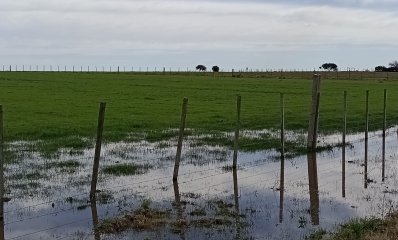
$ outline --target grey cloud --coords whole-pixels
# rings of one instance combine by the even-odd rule
[[[263,4],[270,3],[285,4],[289,5],[300,6],[328,6],[341,7],[360,8],[381,9],[398,11],[398,0],[281,0],[283,1],[277,0],[219,0],[215,1],[227,3],[236,2],[244,2],[265,3]],[[197,0],[190,0],[193,1]]]
[[[219,54],[226,62],[229,55],[244,56],[256,55],[256,59],[260,59],[261,54],[276,52],[284,53],[310,51],[317,49],[321,51],[329,51],[330,46],[341,48],[350,44],[355,47],[365,46],[371,50],[381,46],[390,49],[398,42],[398,35],[392,32],[398,22],[398,16],[393,10],[381,11],[369,7],[355,8],[345,7],[356,2],[362,6],[372,6],[376,1],[348,1],[348,5],[340,1],[328,1],[335,4],[314,4],[310,1],[285,1],[173,1],[147,0],[71,0],[67,1],[53,0],[1,0],[0,5],[0,56],[12,56],[16,59],[24,59],[28,56],[52,56],[56,59],[67,59],[71,56],[79,56],[82,60],[86,56],[107,56],[114,59],[118,57],[124,59],[130,56],[158,56],[155,61],[168,62],[167,55],[201,56],[200,52]],[[395,1],[380,1],[386,6],[397,3]]]

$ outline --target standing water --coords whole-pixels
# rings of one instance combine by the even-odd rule
[[[395,127],[387,130],[386,147],[386,179],[382,183],[382,143],[381,132],[371,132],[369,141],[367,190],[364,186],[364,141],[361,134],[347,136],[345,179],[345,197],[342,196],[342,155],[340,147],[322,152],[288,158],[281,157],[279,151],[271,150],[239,152],[237,171],[232,168],[232,151],[224,147],[199,144],[194,137],[184,143],[178,181],[172,181],[174,161],[176,151],[175,140],[152,143],[146,141],[131,143],[115,143],[104,145],[101,160],[97,195],[95,201],[89,201],[89,196],[94,150],[90,149],[79,152],[63,149],[57,154],[49,156],[31,150],[28,142],[17,142],[10,145],[14,160],[6,166],[6,195],[4,227],[5,239],[224,239],[301,239],[318,229],[333,230],[340,224],[356,217],[385,216],[393,210],[398,201],[398,181],[395,177],[398,171],[397,158],[398,141]],[[320,136],[322,143],[336,144],[341,140],[339,135]],[[255,135],[260,133],[250,132]]]

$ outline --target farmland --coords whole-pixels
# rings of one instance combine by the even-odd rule
[[[237,94],[242,95],[242,129],[265,129],[279,127],[279,93],[285,93],[286,117],[286,129],[303,129],[307,127],[311,85],[311,73],[292,75],[281,78],[277,76],[257,77],[250,76],[237,78],[196,74],[173,75],[126,73],[67,73],[45,72],[34,73],[22,72],[0,72],[0,101],[5,110],[6,138],[11,140],[26,139],[50,139],[76,135],[86,137],[94,137],[99,101],[107,102],[105,137],[116,141],[126,139],[126,134],[131,132],[154,131],[178,127],[180,110],[183,97],[189,97],[189,109],[186,127],[204,132],[215,131],[232,131],[235,125],[235,99]],[[340,122],[342,115],[343,90],[348,91],[348,130],[361,131],[358,124],[363,122],[365,95],[365,90],[370,90],[370,122],[381,121],[382,115],[383,89],[388,89],[388,120],[392,125],[398,117],[398,108],[394,105],[398,99],[398,81],[391,76],[388,81],[383,75],[375,79],[369,77],[362,80],[326,79],[322,82],[320,131],[332,131],[341,129]],[[371,129],[380,128],[371,124]]]

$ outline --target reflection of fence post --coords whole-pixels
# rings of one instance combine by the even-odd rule
[[[347,120],[347,91],[344,91],[344,96],[343,119],[343,128],[342,147],[342,197],[345,198],[345,164],[346,158],[345,160],[346,154],[346,138]]]
[[[365,129],[365,154],[364,173],[364,188],[367,188],[368,183],[367,178],[367,173],[368,155],[368,136],[369,118],[369,90],[367,90],[366,93],[366,104]]]
[[[180,125],[178,143],[177,148],[177,152],[176,154],[174,170],[173,177],[173,181],[177,181],[178,177],[179,168],[181,157],[182,146],[184,134],[185,125],[186,117],[187,112],[188,98],[184,98],[183,101],[181,117],[181,121]]]
[[[0,202],[1,200],[0,207],[0,220],[3,221],[4,219],[4,205],[3,201],[4,195],[4,149],[3,124],[3,108],[1,104],[0,106]],[[3,229],[1,239],[4,239],[4,225],[0,226]]]
[[[386,140],[386,131],[387,125],[386,121],[387,115],[387,89],[384,89],[384,99],[383,116],[383,131],[382,148],[382,182],[384,182],[385,178],[385,158]]]
[[[279,223],[281,223],[283,222],[283,218],[284,200],[284,164],[285,160],[283,155],[281,156],[280,173],[280,184],[279,189],[280,193],[279,210]]]
[[[97,209],[96,203],[96,199],[95,194],[91,200],[91,209],[93,225],[94,235],[94,239],[96,240],[100,240],[101,238],[101,236],[98,227],[99,223]]]
[[[236,234],[235,239],[241,239],[241,225],[242,225],[239,220],[240,220],[240,216],[239,197],[238,180],[237,173],[237,169],[233,169],[233,177],[234,193],[235,211],[235,218],[236,230]]]
[[[95,150],[94,161],[92,178],[90,195],[90,199],[93,199],[95,196],[96,189],[98,177],[98,173],[100,157],[102,140],[103,127],[104,123],[105,111],[106,103],[102,102],[101,104],[100,102],[100,107],[98,119],[97,136]]]
[[[314,226],[315,225],[319,225],[319,195],[318,182],[317,167],[316,152],[312,152],[307,154],[308,174],[309,185],[310,201],[310,210],[311,220]]]
[[[233,169],[236,169],[237,167],[237,163],[238,147],[239,139],[240,123],[241,105],[241,97],[239,94],[237,97],[237,114],[236,125],[235,134],[234,145],[233,162]]]
[[[319,95],[320,90],[320,86],[321,76],[316,74],[313,77],[312,95],[311,110],[309,124],[307,143],[307,149],[310,150],[315,150],[316,146],[317,138],[318,125],[319,109],[320,93]]]

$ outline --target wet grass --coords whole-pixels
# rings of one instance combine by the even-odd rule
[[[259,151],[257,150],[274,149],[280,151],[281,147],[281,143],[279,138],[275,138],[268,135],[262,135],[258,137],[240,137],[238,143],[239,151],[250,152]],[[211,136],[207,136],[200,139],[200,142],[205,145],[214,146],[224,146],[232,150],[234,147],[234,140],[230,137],[220,134],[214,134]],[[290,158],[300,155],[306,154],[308,151],[306,144],[306,142],[301,139],[296,140],[285,141],[285,155]],[[331,151],[335,147],[341,147],[341,144],[329,145],[322,146],[317,146],[316,152]]]
[[[39,72],[35,73],[23,72],[0,72],[0,103],[4,105],[5,115],[6,140],[49,140],[52,144],[40,146],[42,152],[53,153],[60,147],[68,147],[77,148],[86,147],[88,143],[71,140],[63,141],[73,136],[80,136],[94,139],[96,131],[98,104],[101,100],[107,102],[104,136],[105,141],[114,142],[129,139],[137,139],[129,133],[147,133],[147,140],[155,141],[173,138],[176,133],[161,133],[166,129],[178,129],[179,125],[182,97],[189,97],[187,128],[208,132],[234,131],[235,122],[235,98],[238,93],[242,96],[242,129],[273,129],[279,127],[279,92],[285,92],[286,118],[286,129],[307,129],[311,84],[311,73],[305,76],[300,73],[296,75],[288,74],[282,80],[277,77],[257,78],[245,75],[240,78],[233,78],[229,75],[215,78],[211,76],[198,74],[178,75],[115,73],[71,73]],[[362,80],[324,79],[321,89],[322,93],[320,120],[320,130],[326,132],[340,129],[343,90],[348,90],[348,129],[355,132],[364,130],[357,125],[363,124],[365,91],[370,89],[370,130],[381,129],[383,92],[384,87],[389,90],[388,105],[388,124],[395,124],[398,117],[398,110],[392,106],[398,101],[398,81],[366,78]],[[258,145],[266,148],[269,143],[263,142]]]
[[[168,221],[169,211],[163,211],[152,209],[150,206],[151,202],[148,200],[144,200],[140,208],[134,211],[132,214],[128,214],[120,218],[111,219],[103,220],[99,225],[98,229],[101,233],[112,234],[119,233],[129,229],[140,231],[147,230],[153,230],[166,225],[167,221]]]
[[[248,152],[255,151],[261,149],[265,149],[278,148],[280,145],[280,140],[275,138],[258,138],[240,137],[239,140],[239,150]],[[232,137],[230,137],[223,135],[213,135],[211,136],[207,136],[200,139],[200,142],[205,145],[216,146],[224,146],[230,148],[228,149],[233,149],[234,147],[234,141]]]
[[[354,240],[389,239],[395,239],[396,233],[398,233],[398,229],[396,228],[396,224],[398,220],[397,215],[395,215],[384,220],[376,218],[372,218],[356,219],[352,220],[345,224],[341,225],[337,232],[331,233],[321,230],[315,232],[305,239],[309,240],[326,240],[324,239],[333,240]],[[388,230],[395,229],[395,235],[391,235],[388,238],[386,232],[387,228]],[[394,226],[394,228],[390,227]]]
[[[99,231],[104,234],[117,234],[127,230],[144,231],[155,231],[159,229],[167,229],[174,233],[180,233],[189,228],[205,228],[213,230],[228,231],[228,227],[234,227],[234,223],[237,217],[232,208],[234,204],[229,204],[222,200],[216,199],[208,201],[205,207],[196,206],[196,204],[192,203],[195,208],[187,214],[193,218],[188,220],[184,217],[172,216],[173,212],[172,209],[162,208],[162,210],[152,208],[152,201],[145,199],[139,208],[131,213],[117,218],[103,220],[99,225]],[[246,223],[242,222],[240,226],[244,227]],[[238,219],[243,219],[240,215]]]
[[[56,138],[45,140],[39,141],[34,144],[38,152],[40,152],[43,157],[45,157],[49,158],[57,156],[59,153],[60,148],[64,148],[68,149],[73,152],[70,153],[76,152],[78,150],[82,150],[93,147],[94,146],[93,141],[92,139],[89,139],[76,136],[71,136],[69,137],[60,138]]]
[[[97,192],[96,196],[96,200],[100,203],[103,204],[107,204],[111,202],[114,198],[113,194],[109,191],[99,191],[101,192]]]
[[[214,204],[216,207],[216,216],[229,217],[235,217],[236,215],[236,213],[234,209],[233,210],[234,204],[230,203],[226,203],[225,201],[218,199],[220,200],[216,200],[210,201],[210,204]]]
[[[103,169],[103,173],[118,176],[138,175],[147,173],[152,167],[152,166],[146,164],[140,165],[142,164],[136,164],[130,163],[132,164],[118,164],[106,166]]]
[[[34,172],[24,173],[16,173],[10,176],[9,178],[15,180],[35,180],[44,179],[48,176],[47,175],[39,171],[32,171]]]
[[[155,131],[151,130],[151,131],[146,132],[144,140],[148,141],[149,142],[158,142],[164,140],[168,140],[177,136],[178,136],[178,131],[164,130],[166,131]],[[188,134],[187,132],[186,134]]]
[[[11,150],[10,150],[6,147],[4,150],[4,161],[6,164],[15,163],[18,161],[18,156],[16,152]]]
[[[47,170],[48,169],[55,168],[76,168],[81,166],[81,163],[79,161],[73,160],[66,160],[68,161],[56,162],[51,162],[46,165]]]
[[[27,183],[16,183],[10,184],[7,186],[11,189],[27,190],[37,189],[37,188],[41,187],[41,184],[37,182],[29,182]]]
[[[195,209],[189,213],[191,216],[206,216],[207,214],[205,209],[203,208],[197,208]]]

